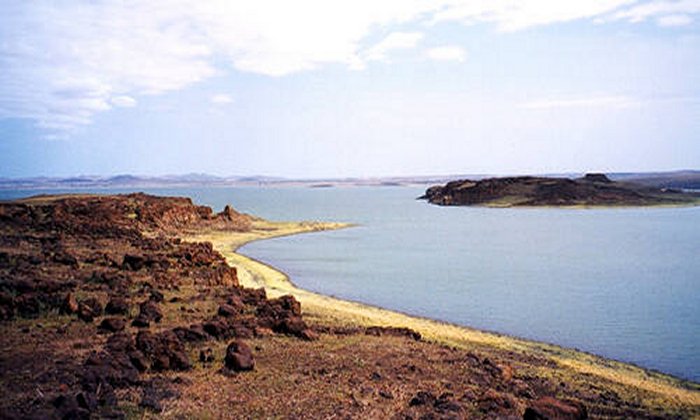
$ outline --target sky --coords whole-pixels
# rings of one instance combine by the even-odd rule
[[[605,172],[700,169],[700,0],[298,0],[294,1],[250,0],[89,0],[5,0],[0,18],[0,177],[66,176],[131,174],[150,175],[201,173],[229,176],[265,175],[298,178],[397,176],[482,173],[507,174],[601,171]]]

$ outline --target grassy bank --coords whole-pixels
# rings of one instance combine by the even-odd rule
[[[453,325],[408,315],[362,304],[338,299],[307,291],[296,287],[285,274],[267,265],[235,252],[243,245],[252,241],[287,235],[344,228],[348,224],[305,222],[297,223],[275,222],[256,220],[251,231],[242,233],[230,232],[216,232],[206,233],[187,239],[210,241],[227,259],[230,264],[237,267],[240,283],[246,287],[264,287],[271,298],[290,293],[301,302],[305,318],[313,323],[340,326],[365,326],[376,325],[406,327],[419,331],[426,340],[451,347],[493,353],[505,358],[517,360],[520,354],[545,359],[550,362],[536,367],[519,366],[520,370],[532,370],[529,374],[567,382],[573,387],[588,388],[592,385],[612,392],[622,398],[636,401],[640,406],[671,413],[682,407],[700,415],[700,385],[629,365],[573,350]]]

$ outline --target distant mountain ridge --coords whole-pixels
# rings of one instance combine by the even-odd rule
[[[0,177],[0,190],[30,189],[103,188],[137,188],[219,186],[315,186],[322,185],[326,187],[343,186],[422,186],[438,184],[463,179],[479,180],[496,176],[495,174],[465,174],[422,176],[370,177],[321,178],[300,179],[266,176],[219,176],[202,173],[193,173],[189,174],[154,176],[143,176],[128,174],[121,174],[110,176],[99,176],[85,175],[65,177],[40,177],[18,178]],[[665,172],[609,173],[608,177],[614,181],[630,181],[651,187],[662,188],[691,189],[700,190],[700,170],[681,170]],[[574,179],[584,175],[580,173],[564,173],[562,174],[546,174],[537,176],[569,178]]]

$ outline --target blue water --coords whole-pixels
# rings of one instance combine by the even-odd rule
[[[651,368],[696,381],[700,380],[700,208],[572,210],[544,209],[496,209],[434,206],[414,199],[423,189],[385,187],[377,188],[245,188],[153,189],[147,191],[164,195],[185,195],[218,209],[231,202],[237,209],[274,220],[317,220],[353,222],[360,225],[350,229],[286,237],[248,244],[240,251],[285,271],[298,286],[315,291],[449,322],[570,347]],[[15,191],[12,196],[24,196],[27,192]]]

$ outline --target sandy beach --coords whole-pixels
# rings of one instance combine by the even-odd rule
[[[655,407],[692,406],[700,408],[700,385],[631,365],[550,344],[535,342],[417,317],[355,302],[347,301],[307,291],[296,287],[287,275],[266,264],[236,252],[240,247],[249,242],[283,236],[327,230],[350,228],[350,224],[310,222],[271,222],[257,219],[250,232],[213,232],[201,234],[187,239],[212,242],[215,249],[223,254],[230,265],[237,267],[240,282],[245,287],[257,288],[264,287],[269,297],[291,294],[301,302],[305,319],[317,324],[344,326],[386,326],[407,327],[417,331],[428,341],[455,348],[497,352],[515,357],[522,355],[547,359],[552,362],[546,367],[534,367],[532,374],[550,378],[556,378],[576,384],[603,381],[610,383],[618,394],[637,399],[641,406]]]

